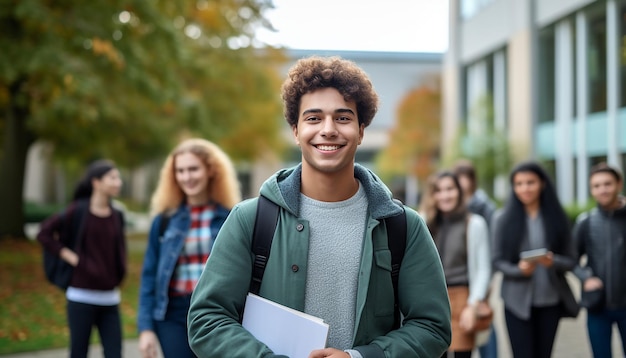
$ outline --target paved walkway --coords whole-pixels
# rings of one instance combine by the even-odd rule
[[[576,319],[561,319],[552,353],[552,358],[591,358],[592,354],[588,340],[586,326],[586,311],[581,309],[580,313]],[[499,358],[512,358],[503,311],[502,302],[499,296],[499,285],[501,278],[500,274],[496,274],[495,281],[494,290],[497,294],[491,296],[492,302],[496,308],[495,311],[495,323],[497,327]],[[613,357],[606,358],[622,358],[626,357],[621,347],[621,340],[616,329],[614,329],[612,344]],[[572,274],[568,274],[567,278],[575,295],[578,297],[580,290],[579,280]]]
[[[69,354],[67,347],[66,348],[58,349],[30,352],[8,355],[0,355],[0,357],[7,358],[67,358]],[[124,340],[123,349],[123,357],[128,358],[139,358],[141,357],[139,353],[137,340]],[[100,345],[93,345],[90,349],[88,356],[88,358],[96,358],[103,357],[102,349]]]

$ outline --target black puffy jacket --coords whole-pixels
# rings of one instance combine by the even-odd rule
[[[626,308],[626,205],[613,211],[606,211],[599,207],[595,208],[587,213],[581,214],[577,220],[574,230],[574,238],[579,258],[586,254],[587,260],[585,264],[577,266],[574,272],[582,282],[592,276],[598,277],[604,282],[606,303],[606,308]]]

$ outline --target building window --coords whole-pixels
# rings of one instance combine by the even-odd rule
[[[620,16],[621,20],[618,24],[621,26],[620,33],[621,34],[620,41],[620,57],[619,61],[620,65],[620,76],[621,82],[620,86],[621,96],[621,107],[626,107],[626,24],[626,4],[621,9]]]
[[[607,53],[606,49],[607,35],[607,29],[606,14],[602,12],[590,16],[589,27],[588,65],[589,81],[589,112],[593,113],[606,111],[607,107],[607,71],[606,67],[607,61]]]
[[[542,161],[543,166],[551,181],[552,181],[553,185],[557,185],[556,170],[556,161],[552,159],[550,160],[546,160]]]
[[[468,19],[479,13],[481,9],[495,1],[496,0],[460,0],[461,17],[464,19]]]
[[[461,128],[467,128],[469,113],[469,109],[470,105],[469,103],[467,94],[468,90],[468,72],[469,66],[464,66],[462,70],[461,88],[463,89],[463,94],[460,99],[461,103],[461,116],[460,120]]]
[[[621,166],[620,171],[622,175],[622,183],[623,187],[622,189],[622,193],[626,192],[626,181],[624,178],[624,173],[626,170],[626,153],[622,153],[621,156]]]
[[[538,51],[538,66],[539,70],[538,81],[538,108],[539,114],[538,119],[540,123],[545,122],[554,121],[555,117],[555,30],[553,25],[543,29],[539,32]]]
[[[508,126],[507,119],[507,104],[506,49],[502,49],[488,55],[476,62],[464,67],[462,71],[462,86],[465,94],[461,99],[462,110],[461,123],[463,127],[467,129],[470,121],[470,117],[476,118],[489,128],[494,128],[498,130],[506,131]]]
[[[578,98],[576,94],[577,87],[578,83],[577,84],[578,77],[577,70],[578,62],[577,53],[578,49],[577,39],[578,33],[574,19],[571,23],[571,28],[572,34],[571,38],[572,58],[572,83],[573,87],[572,94],[572,114],[573,118],[577,117],[578,110],[577,105]]]

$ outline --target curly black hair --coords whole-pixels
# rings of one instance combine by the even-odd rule
[[[282,86],[282,97],[284,104],[284,117],[292,128],[298,124],[300,102],[303,95],[319,89],[331,87],[337,89],[343,96],[345,101],[355,101],[359,123],[366,127],[370,124],[378,109],[378,97],[367,74],[353,62],[336,56],[326,57],[314,56],[298,60],[289,71],[288,76]]]

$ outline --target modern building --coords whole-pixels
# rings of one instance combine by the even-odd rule
[[[462,127],[471,128],[481,121],[476,115],[475,107],[487,101],[493,113],[494,126],[502,130],[508,138],[516,160],[535,159],[545,163],[554,176],[559,195],[563,203],[586,203],[588,199],[588,170],[594,164],[603,160],[622,169],[626,166],[626,0],[450,0],[449,13],[450,38],[448,51],[444,58],[444,92],[443,147],[444,155]]]

